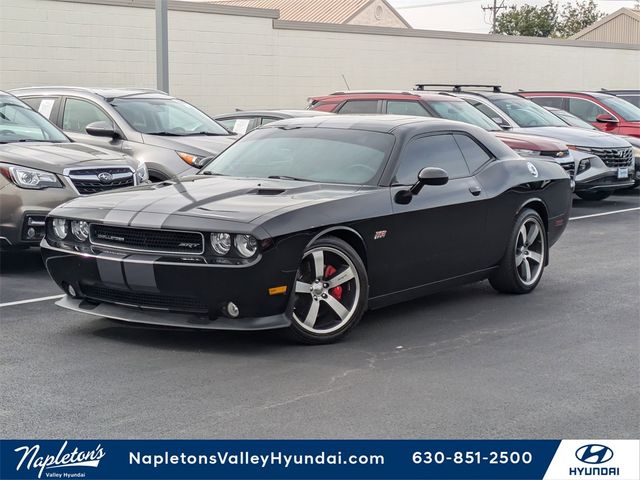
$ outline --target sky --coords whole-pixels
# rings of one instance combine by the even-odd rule
[[[490,29],[490,12],[483,12],[481,6],[493,4],[493,0],[386,0],[395,7],[412,26],[417,29],[440,30],[480,33],[488,33]],[[611,13],[622,7],[633,8],[636,0],[595,0],[600,10],[606,13]],[[547,0],[505,0],[503,4],[521,6],[525,4],[536,5],[545,5]],[[560,5],[569,0],[559,0]]]

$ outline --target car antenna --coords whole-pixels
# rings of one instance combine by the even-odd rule
[[[351,90],[346,78],[344,74],[341,74],[343,80],[347,88],[347,90]]]

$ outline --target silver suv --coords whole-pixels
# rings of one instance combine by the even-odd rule
[[[0,91],[0,250],[21,247],[37,246],[44,235],[45,217],[55,207],[78,196],[110,191],[143,183],[147,180],[146,167],[130,157],[121,153],[73,142],[57,128],[14,96]]]
[[[62,129],[73,140],[125,153],[146,164],[151,181],[159,181],[194,173],[201,167],[206,158],[217,155],[238,138],[203,112],[186,102],[156,90],[138,89],[109,89],[70,87],[32,87],[12,90],[11,92]]]

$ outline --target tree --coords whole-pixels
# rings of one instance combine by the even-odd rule
[[[594,0],[587,0],[589,1],[578,2],[574,5],[570,3],[566,3],[560,16],[560,20],[558,24],[557,35],[563,38],[569,37],[583,29],[591,25],[604,16],[604,14],[598,10],[598,7]]]
[[[598,20],[604,15],[598,8],[594,0],[587,0],[579,1],[575,4],[567,3],[560,9],[559,5],[552,0],[549,0],[547,4],[543,6],[524,5],[520,7],[512,7],[507,11],[499,15],[496,20],[496,27],[493,33],[511,35],[542,37],[554,37],[565,38],[574,34]]]
[[[520,7],[512,7],[506,12],[500,14],[496,20],[496,27],[493,33],[509,35],[544,37],[549,37],[553,35],[556,30],[556,26],[558,19],[558,6],[551,0],[547,4],[541,7],[530,5],[524,5]]]

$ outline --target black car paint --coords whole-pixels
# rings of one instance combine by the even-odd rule
[[[69,283],[82,293],[82,284],[103,285],[110,288],[198,298],[208,305],[210,318],[224,315],[224,305],[230,300],[237,304],[241,312],[236,328],[253,328],[242,324],[243,317],[259,318],[284,316],[303,250],[314,239],[325,234],[336,235],[354,246],[366,264],[370,286],[368,308],[377,308],[450,286],[486,278],[502,259],[517,214],[528,205],[538,211],[546,222],[549,247],[555,243],[566,227],[571,206],[570,180],[560,165],[544,160],[529,160],[538,172],[534,177],[527,163],[484,131],[470,125],[443,120],[408,117],[339,117],[284,120],[262,128],[346,128],[389,132],[396,137],[395,146],[376,186],[321,184],[284,180],[194,176],[171,182],[73,201],[53,211],[51,216],[136,227],[252,234],[264,247],[255,259],[222,264],[208,251],[204,256],[209,263],[180,263],[174,257],[93,250],[83,255],[56,247],[44,239],[41,249],[50,275],[64,289]],[[390,184],[404,145],[418,135],[454,131],[473,136],[498,156],[478,169],[471,177],[450,180],[445,186],[427,186],[405,206],[394,201],[396,193],[409,187]],[[287,295],[268,295],[269,287],[287,285]],[[216,328],[214,321],[201,327]]]

